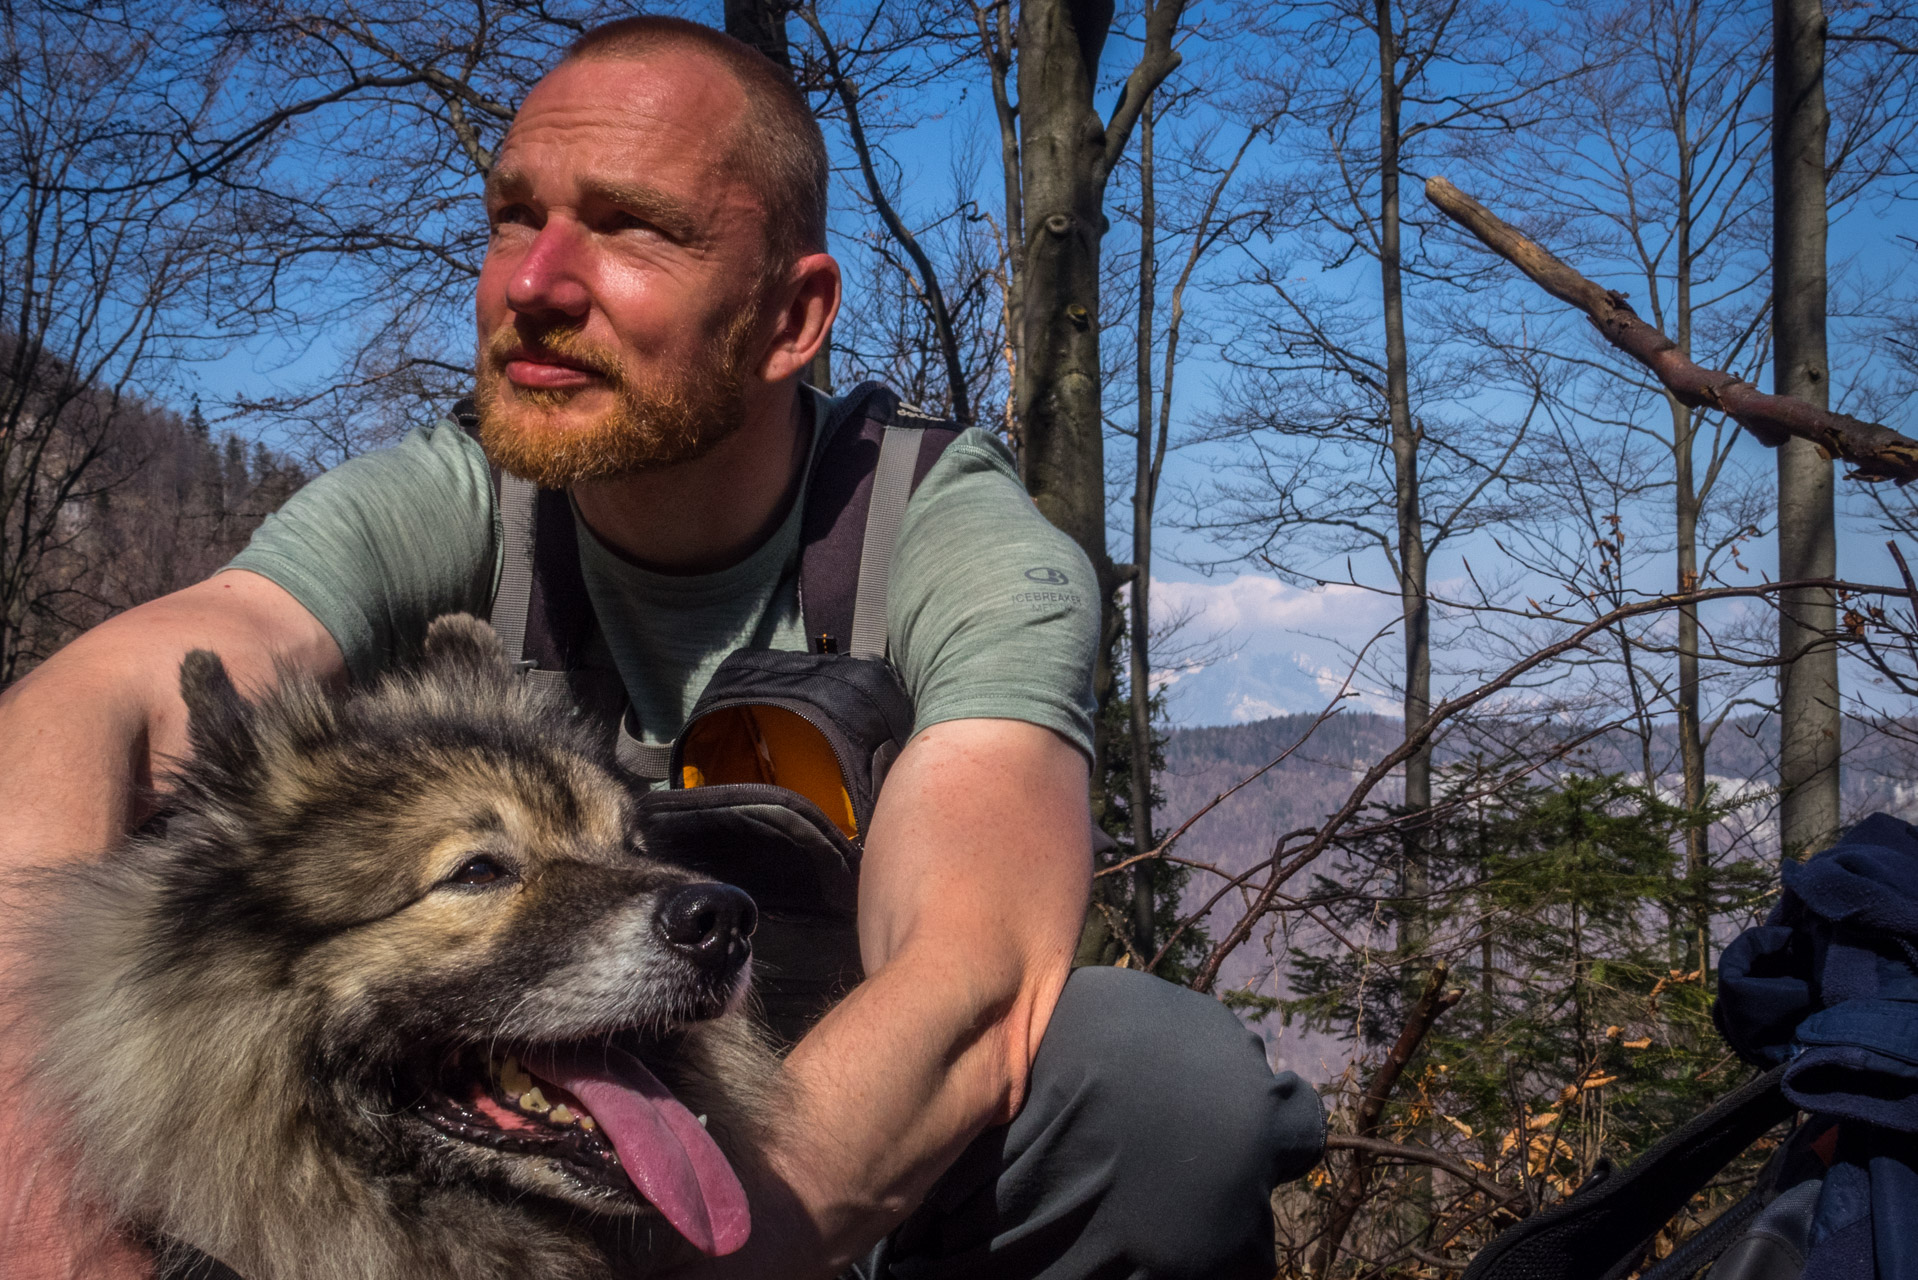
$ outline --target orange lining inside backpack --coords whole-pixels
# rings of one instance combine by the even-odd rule
[[[731,783],[769,783],[793,791],[812,801],[849,838],[857,838],[858,832],[851,799],[833,749],[817,728],[797,713],[773,705],[757,704],[723,708],[704,715],[688,728],[681,746],[681,783],[684,788]]]

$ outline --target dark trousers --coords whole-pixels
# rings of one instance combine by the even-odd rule
[[[1324,1131],[1318,1096],[1297,1074],[1271,1072],[1261,1043],[1217,1000],[1129,969],[1084,968],[1072,973],[1035,1057],[1026,1104],[1012,1124],[983,1133],[935,1185],[924,1204],[855,1271],[862,1280],[1075,1280],[1270,1279],[1275,1267],[1270,1195],[1277,1183],[1304,1175],[1322,1154]]]

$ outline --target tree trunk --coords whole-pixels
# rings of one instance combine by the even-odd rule
[[[787,5],[780,0],[723,0],[723,20],[726,33],[754,48],[782,67],[791,70],[791,61],[786,28]]]
[[[1143,853],[1153,847],[1150,697],[1149,600],[1154,508],[1153,337],[1156,305],[1156,200],[1154,187],[1153,106],[1149,100],[1141,117],[1140,150],[1141,173],[1139,299],[1137,322],[1137,429],[1132,524],[1132,561],[1135,573],[1130,584],[1129,654],[1130,816],[1134,853]],[[1141,956],[1150,958],[1156,949],[1152,863],[1140,863],[1135,869],[1132,909],[1136,948]]]
[[[1013,42],[1010,0],[1003,0],[986,8],[975,5],[975,20],[980,36],[982,53],[987,64],[1001,146],[1001,172],[1004,194],[1003,219],[1003,280],[1005,339],[1005,357],[1014,385],[1014,394],[1007,406],[1006,433],[1017,454],[1023,454],[1023,434],[1016,419],[1017,387],[1023,363],[1024,222],[1018,115],[1008,92]]]
[[[1678,611],[1678,733],[1684,806],[1694,820],[1705,802],[1705,758],[1702,738],[1700,696],[1699,625],[1696,607],[1688,605]],[[1697,492],[1693,452],[1698,420],[1691,410],[1668,395],[1673,429],[1676,535],[1676,591],[1696,591],[1699,581],[1697,562],[1697,532],[1702,502]],[[1693,820],[1684,827],[1685,871],[1692,964],[1702,971],[1709,968],[1708,832],[1702,823]],[[1690,354],[1689,261],[1680,269],[1678,341],[1687,358]],[[1688,225],[1680,224],[1681,260],[1685,260]]]
[[[1828,124],[1823,79],[1826,21],[1821,0],[1774,0],[1774,105],[1773,109],[1775,390],[1829,408],[1826,314],[1827,219],[1825,169]],[[1800,856],[1817,850],[1836,835],[1839,819],[1840,706],[1836,648],[1822,639],[1836,628],[1835,604],[1829,591],[1788,592],[1780,598],[1781,840],[1786,855]],[[1833,465],[1809,442],[1791,438],[1778,449],[1778,559],[1781,580],[1836,576]]]
[[[1106,707],[1115,687],[1110,651],[1121,627],[1114,601],[1115,571],[1106,549],[1103,432],[1099,338],[1099,257],[1103,238],[1106,131],[1094,104],[1098,63],[1115,10],[1110,0],[1028,0],[1019,10],[1017,75],[1024,218],[1023,342],[1017,390],[1023,480],[1040,512],[1075,540],[1094,566],[1095,582],[1081,584],[1101,601],[1103,623],[1094,676],[1098,705]],[[1098,780],[1103,777],[1105,717],[1095,720],[1094,813],[1104,808]]]
[[[1699,620],[1695,605],[1678,610],[1678,733],[1684,805],[1695,820],[1705,801],[1705,769],[1700,700]],[[1669,392],[1674,470],[1677,592],[1694,592],[1699,584],[1697,541],[1702,504],[1694,464],[1694,447],[1698,431],[1698,416]],[[1674,340],[1685,359],[1692,358],[1693,301],[1692,297],[1694,154],[1686,103],[1675,115],[1677,162],[1677,227]],[[1702,972],[1709,970],[1708,832],[1700,822],[1690,821],[1684,831],[1688,919],[1693,965]]]
[[[1412,420],[1401,277],[1400,182],[1399,159],[1400,90],[1397,78],[1398,53],[1391,0],[1374,0],[1379,49],[1380,177],[1380,265],[1386,345],[1387,401],[1394,472],[1398,565],[1404,636],[1404,722],[1408,734],[1430,715],[1430,658],[1426,552],[1420,500],[1420,436]],[[1422,812],[1431,806],[1432,747],[1428,742],[1406,760],[1404,804],[1407,809],[1401,891],[1400,949],[1412,970],[1420,968],[1413,956],[1424,947],[1425,932],[1420,904],[1428,890]]]

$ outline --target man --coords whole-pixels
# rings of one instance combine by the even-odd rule
[[[48,662],[0,702],[0,853],[10,868],[102,850],[139,816],[136,798],[186,746],[175,672],[189,648],[214,648],[243,685],[271,682],[276,664],[363,680],[416,644],[429,618],[452,609],[486,612],[500,564],[488,462],[572,495],[587,594],[645,740],[669,742],[718,661],[736,647],[800,647],[792,568],[799,510],[826,403],[798,380],[824,342],[839,302],[839,267],[824,251],[825,150],[804,103],[769,63],[723,36],[678,20],[632,19],[589,34],[529,95],[500,150],[486,190],[491,239],[477,289],[479,447],[445,423],[321,477],[266,526],[228,572],[103,624]],[[951,444],[907,506],[887,601],[889,649],[916,707],[915,734],[890,770],[866,838],[858,892],[859,945],[867,977],[799,1042],[786,1062],[795,1108],[769,1154],[776,1180],[753,1188],[755,1234],[741,1253],[706,1264],[714,1276],[829,1277],[858,1262],[868,1275],[1269,1275],[1269,1188],[1317,1157],[1317,1100],[1294,1076],[1272,1077],[1256,1044],[1215,1001],[1125,970],[1068,971],[1088,899],[1087,765],[1097,605],[1093,592],[1028,591],[1033,565],[1088,584],[1085,559],[1026,502],[1004,449],[976,431]],[[139,1274],[139,1257],[50,1214],[59,1178],[30,1117],[9,1116],[6,1141],[5,1274]]]

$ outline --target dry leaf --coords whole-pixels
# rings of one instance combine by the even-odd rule
[[[1442,1118],[1453,1126],[1468,1140],[1475,1137],[1475,1132],[1469,1125],[1454,1116],[1442,1114]]]
[[[1540,1114],[1532,1117],[1526,1122],[1527,1131],[1536,1131],[1557,1122],[1560,1117],[1557,1111]]]
[[[1641,1050],[1649,1048],[1653,1042],[1649,1036],[1638,1040],[1622,1042],[1622,1047],[1635,1050]]]

